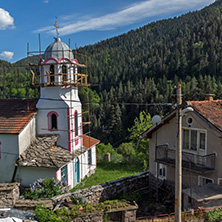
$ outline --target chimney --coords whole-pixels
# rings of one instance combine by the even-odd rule
[[[213,101],[213,98],[214,94],[205,94],[205,101]]]

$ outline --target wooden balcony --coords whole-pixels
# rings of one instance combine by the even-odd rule
[[[215,160],[216,156],[215,153],[210,154],[202,156],[191,153],[185,152],[183,150],[182,155],[182,168],[186,170],[189,170],[193,172],[203,174],[207,173],[212,172],[215,170]],[[156,146],[155,160],[156,162],[175,167],[176,151],[175,149],[169,149],[167,145]]]

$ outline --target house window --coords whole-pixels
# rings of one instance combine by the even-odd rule
[[[206,146],[206,133],[203,131],[187,129],[183,129],[183,149],[195,150],[199,150],[200,149],[205,150]]]
[[[222,186],[222,178],[218,178],[218,185]]]
[[[92,164],[92,152],[90,148],[88,151],[88,165],[91,166]]]
[[[75,130],[75,136],[78,136],[78,113],[76,110],[74,116],[75,126],[74,124]]]
[[[61,168],[61,180],[64,181],[68,182],[67,169],[67,165]]]
[[[198,178],[198,185],[201,186],[208,184],[210,184],[214,183],[214,180],[213,179],[200,176]]]
[[[165,179],[166,177],[166,165],[160,163],[156,163],[159,165],[158,170],[158,176],[161,178]]]
[[[58,130],[58,114],[55,112],[51,112],[47,115],[48,119],[48,129],[51,130]]]
[[[51,65],[50,68],[50,83],[54,83],[55,82],[55,78],[54,73],[55,75],[54,69],[54,65]]]
[[[62,66],[62,81],[64,82],[68,81],[67,74],[67,66],[63,65]]]

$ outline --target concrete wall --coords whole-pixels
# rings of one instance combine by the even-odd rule
[[[157,168],[155,160],[155,147],[159,145],[168,144],[169,148],[176,149],[176,137],[177,127],[176,118],[174,118],[168,123],[167,123],[154,133],[153,133],[149,143],[149,170],[151,174],[156,175],[157,169],[155,168]],[[168,166],[167,169],[167,179],[168,177],[168,176],[171,172],[168,171]]]
[[[2,183],[11,182],[13,175],[13,174],[15,167],[15,163],[19,156],[19,148],[18,134],[0,134],[1,149],[0,150],[0,183]]]
[[[191,172],[188,170],[183,170],[182,174],[183,187],[186,188],[192,186],[198,186],[198,180],[199,176],[204,176],[204,177],[213,179],[214,183],[218,183],[218,178],[222,178],[222,170],[220,162],[222,161],[222,156],[221,147],[222,149],[221,140],[221,135],[219,132],[212,128],[212,126],[201,118],[194,112],[190,112],[183,116],[182,123],[183,128],[191,129],[204,130],[206,133],[206,148],[205,153],[202,153],[202,155],[213,154],[211,153],[216,153],[216,162],[215,166],[217,171],[208,174],[200,175],[196,173]],[[150,153],[150,157],[149,161],[150,173],[156,176],[156,167],[157,165],[155,161],[155,146],[157,145],[168,144],[170,149],[176,149],[176,145],[177,125],[176,117],[175,117],[164,125],[162,127],[152,134],[152,139],[151,137],[149,145]],[[166,179],[170,182],[174,183],[175,179],[175,167],[167,166]],[[199,155],[198,151],[183,149],[183,151]],[[191,125],[186,121],[190,116],[193,120],[193,123]]]
[[[36,118],[34,117],[23,130],[19,135],[19,154],[22,154],[27,148],[31,143],[34,138],[35,138],[36,134]]]
[[[16,175],[15,180],[25,186],[28,186],[38,179],[40,178],[44,179],[45,178],[52,178],[52,177],[56,178],[56,169],[35,167],[20,167],[22,166],[18,167]]]

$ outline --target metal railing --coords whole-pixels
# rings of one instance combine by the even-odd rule
[[[199,173],[206,173],[211,172],[215,170],[215,160],[216,156],[215,153],[210,154],[206,155],[199,155],[187,152],[182,151],[182,165],[183,169],[191,170],[191,171]],[[161,163],[166,165],[175,166],[176,153],[176,149],[171,149],[166,145],[161,145],[156,147],[155,160],[156,162]]]

